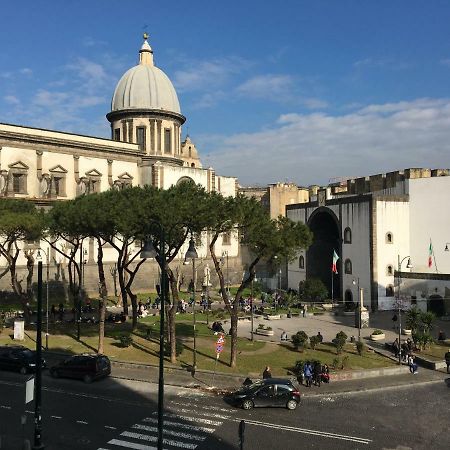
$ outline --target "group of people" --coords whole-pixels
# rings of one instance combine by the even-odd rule
[[[402,360],[406,362],[408,357],[408,356],[412,354],[414,350],[414,345],[413,341],[409,338],[407,338],[407,340],[400,344],[398,339],[397,337],[393,343],[392,348],[395,356],[398,357],[400,352],[400,354],[402,358]]]
[[[310,388],[314,382],[315,385],[320,387],[322,381],[323,382],[328,383],[330,380],[329,368],[327,364],[322,365],[318,360],[313,363],[307,361],[303,367],[303,377],[302,381],[304,381],[306,386]]]

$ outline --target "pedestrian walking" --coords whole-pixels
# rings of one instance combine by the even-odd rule
[[[263,372],[263,379],[267,379],[272,378],[272,376],[271,371],[269,366],[266,366],[265,370]]]
[[[306,317],[307,309],[308,309],[306,303],[303,307],[303,309],[302,313],[303,317]]]

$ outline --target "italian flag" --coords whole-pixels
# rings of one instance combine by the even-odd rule
[[[337,264],[336,264],[339,259],[338,255],[337,254],[335,250],[333,253],[332,271],[332,272],[337,274]]]
[[[428,266],[430,268],[432,267],[432,263],[433,249],[431,239],[430,240],[429,249]]]

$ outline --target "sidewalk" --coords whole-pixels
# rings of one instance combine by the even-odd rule
[[[450,375],[440,371],[433,371],[421,368],[416,376],[409,373],[408,369],[405,365],[403,374],[372,378],[363,378],[355,380],[332,381],[328,384],[323,383],[320,387],[307,388],[302,385],[302,393],[307,397],[327,395],[346,394],[382,389],[399,388],[406,386],[445,382],[450,383]],[[210,371],[197,371],[194,378],[188,370],[166,368],[164,374],[164,383],[168,385],[200,389],[217,393],[234,390],[240,387],[246,377],[242,375],[233,375],[221,373],[214,374]],[[112,376],[119,379],[158,383],[158,367],[129,363],[113,362]]]

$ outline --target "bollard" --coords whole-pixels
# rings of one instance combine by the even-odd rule
[[[240,450],[244,450],[244,441],[245,425],[245,421],[243,420],[241,420],[239,426],[239,436]]]

